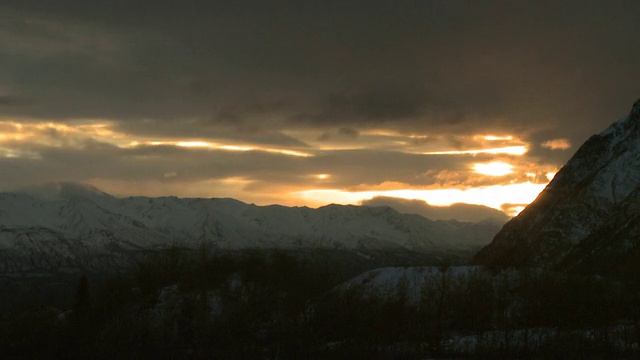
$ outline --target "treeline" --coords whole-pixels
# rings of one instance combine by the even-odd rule
[[[72,308],[66,311],[44,306],[39,306],[3,314],[0,320],[0,358],[91,358],[95,359],[132,358],[166,359],[187,358],[287,358],[294,353],[311,359],[313,349],[318,347],[308,326],[312,304],[327,291],[354,274],[348,267],[329,265],[326,257],[280,251],[250,251],[216,254],[204,248],[196,251],[174,247],[142,259],[130,274],[91,284],[91,277],[80,277]]]
[[[172,248],[142,259],[131,273],[94,284],[91,277],[79,277],[73,306],[65,311],[43,306],[4,314],[0,320],[0,354],[1,358],[184,359],[356,359],[471,358],[630,358],[640,356],[640,287],[638,283],[599,277],[579,276],[530,270],[492,270],[477,268],[462,272],[446,265],[424,275],[430,277],[422,282],[418,292],[409,281],[399,282],[391,292],[372,291],[363,284],[336,287],[353,275],[352,270],[312,256],[280,251],[216,254],[204,248],[197,251]]]
[[[639,356],[640,328],[640,288],[638,283],[600,277],[571,275],[527,269],[492,270],[477,268],[462,273],[443,268],[422,285],[419,298],[406,282],[401,282],[389,293],[371,291],[364,286],[353,286],[318,303],[318,323],[313,327],[344,358],[353,358],[365,353],[365,358],[398,358],[507,358],[593,359],[634,358]]]

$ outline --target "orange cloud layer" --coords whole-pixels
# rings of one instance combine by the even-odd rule
[[[571,148],[571,144],[569,140],[564,138],[557,138],[559,139],[554,139],[546,141],[541,144],[542,147],[547,148],[554,150],[565,150]]]

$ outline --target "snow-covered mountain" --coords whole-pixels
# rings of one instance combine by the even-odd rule
[[[537,199],[516,217],[507,223],[490,244],[476,255],[475,260],[480,264],[503,265],[532,265],[553,268],[609,272],[626,272],[638,267],[640,256],[640,99],[633,106],[630,114],[612,125],[599,135],[594,135],[585,143],[559,172]]]
[[[331,205],[316,209],[304,207],[258,206],[231,199],[212,199],[163,197],[157,198],[139,197],[117,198],[86,185],[71,183],[55,183],[18,192],[0,194],[0,273],[36,273],[45,271],[68,272],[93,270],[98,271],[122,268],[129,263],[133,254],[175,245],[188,248],[197,248],[203,243],[212,248],[232,250],[253,249],[333,249],[389,251],[409,251],[437,255],[473,250],[487,244],[502,224],[492,220],[472,224],[453,221],[433,221],[417,215],[403,215],[388,207],[364,207]]]

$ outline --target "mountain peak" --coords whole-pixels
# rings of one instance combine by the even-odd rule
[[[619,259],[629,254],[628,250],[640,246],[640,200],[640,99],[634,103],[630,114],[622,120],[613,124],[601,133],[593,136],[583,144],[540,195],[517,217],[508,222],[488,246],[481,250],[474,259],[479,263],[490,265],[525,266],[531,265],[562,269],[576,269],[595,272],[620,271]],[[640,252],[637,259],[627,259],[625,263],[637,263],[640,258]]]

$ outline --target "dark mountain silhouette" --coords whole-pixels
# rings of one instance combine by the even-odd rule
[[[602,273],[630,273],[640,268],[640,208],[640,99],[634,104],[630,114],[586,141],[532,204],[505,225],[489,245],[482,249],[474,258],[476,263],[494,266],[539,266],[547,268]]]

